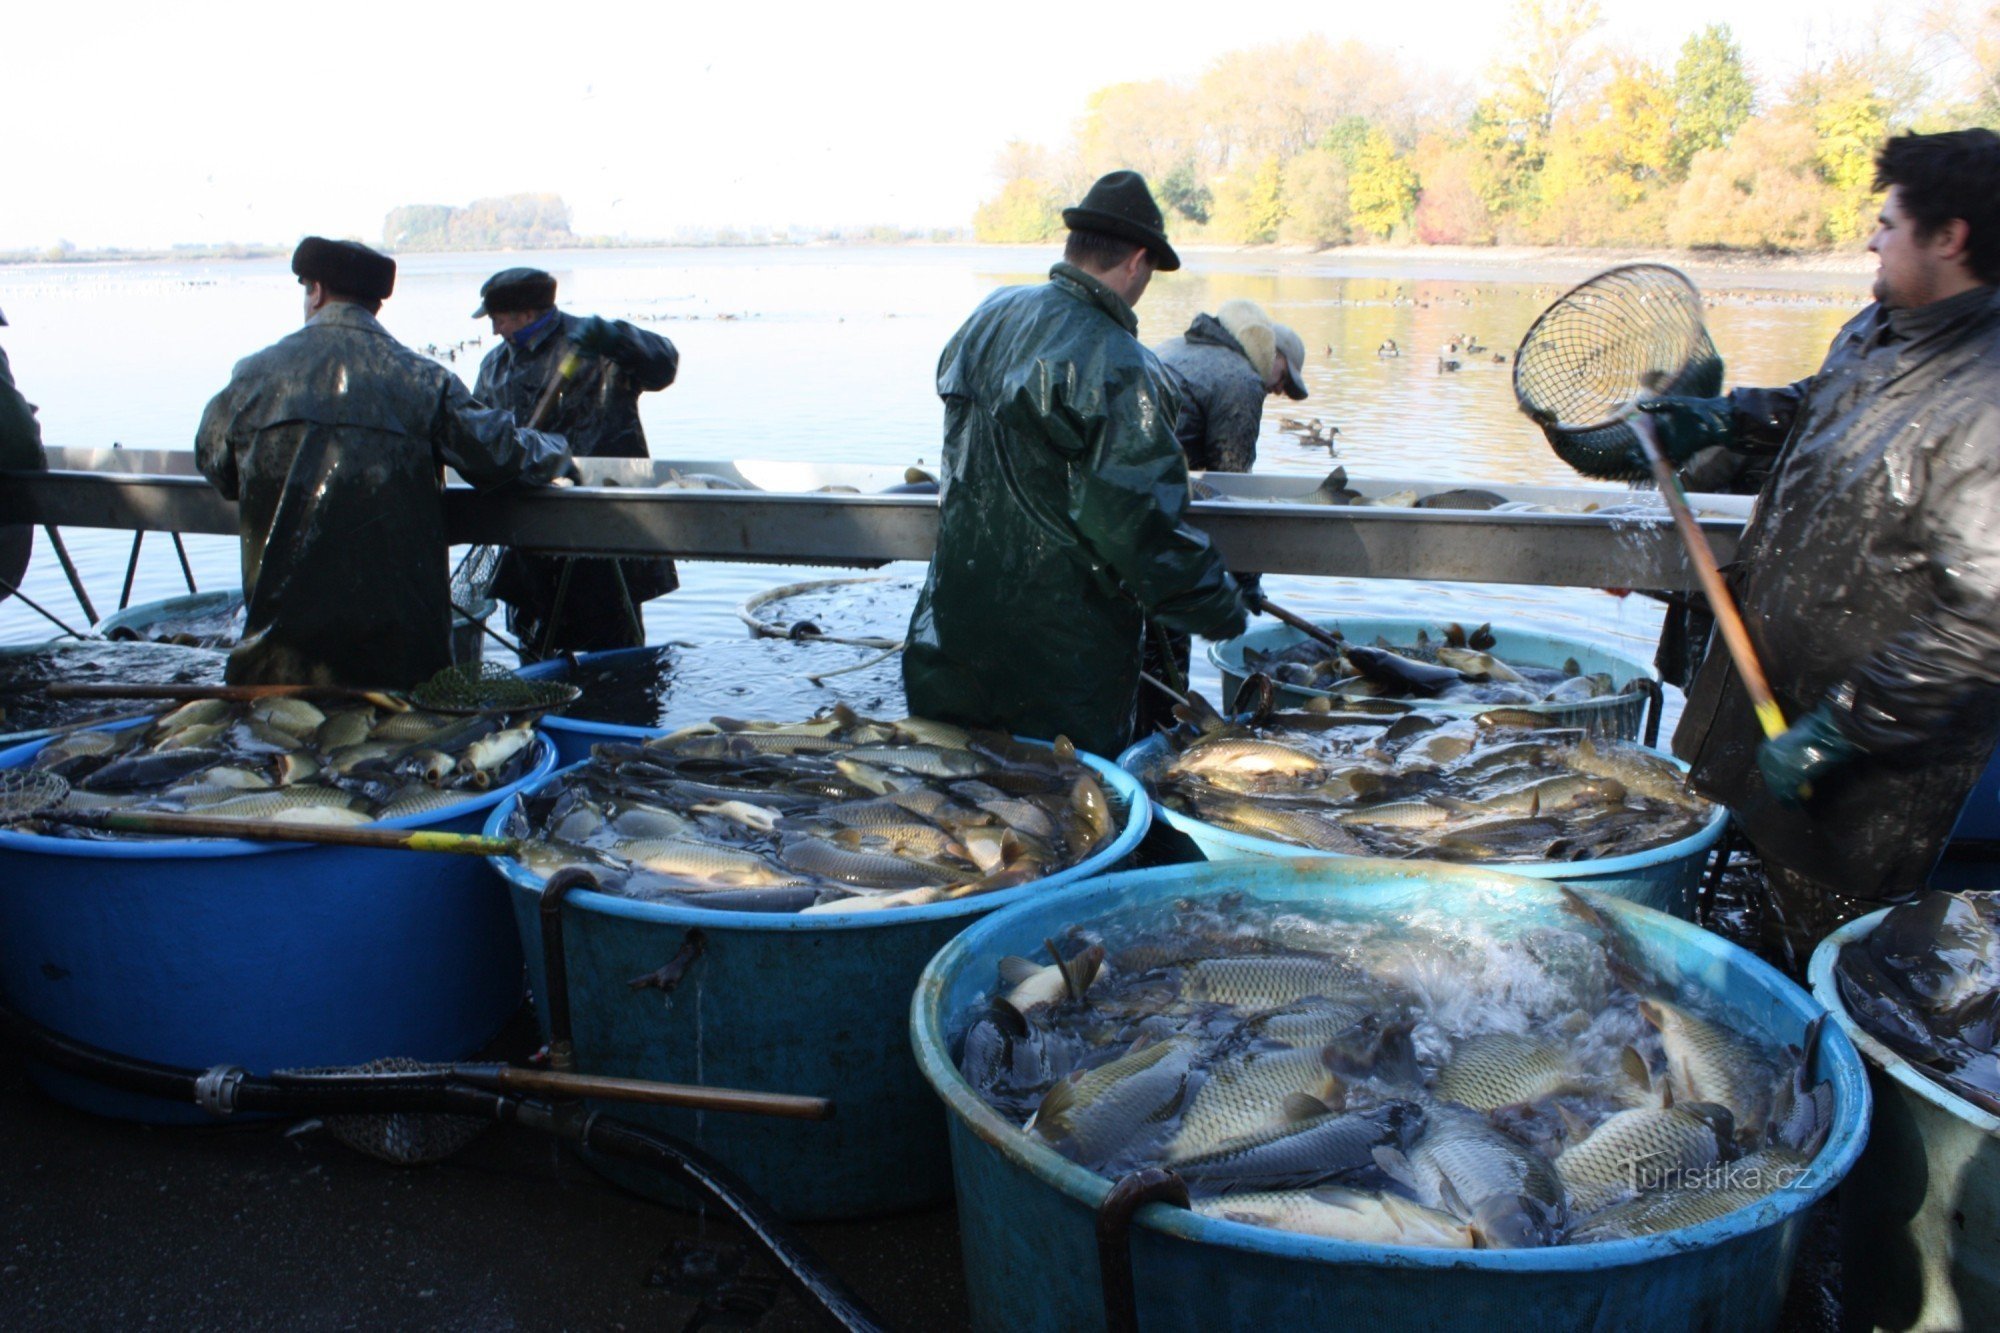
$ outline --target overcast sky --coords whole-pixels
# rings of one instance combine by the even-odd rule
[[[1148,0],[1121,19],[1112,7],[1030,3],[872,5],[771,3],[405,4],[118,6],[79,1],[13,7],[0,103],[8,144],[8,182],[0,203],[0,248],[243,241],[288,243],[307,231],[376,239],[390,207],[536,190],[562,194],[581,233],[657,237],[682,229],[754,224],[960,226],[990,189],[996,151],[1012,137],[1059,144],[1094,88],[1118,81],[1193,75],[1220,52],[1313,32],[1376,43],[1420,67],[1469,78],[1484,70],[1504,45],[1507,0],[1221,5]],[[1759,77],[1782,81],[1812,49],[1847,40],[1877,24],[1878,0],[1677,0],[1603,0],[1611,38],[1668,62],[1686,35],[1709,21],[1729,21]]]

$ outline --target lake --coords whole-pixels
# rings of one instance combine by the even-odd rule
[[[480,283],[496,269],[529,263],[557,274],[564,309],[632,320],[672,338],[683,354],[678,384],[643,399],[643,419],[655,457],[919,464],[937,459],[942,415],[932,379],[938,351],[979,300],[995,286],[1041,280],[1055,249],[915,246],[875,248],[675,249],[407,256],[382,320],[404,342],[444,358],[470,383],[492,339],[485,322],[471,319]],[[1231,297],[1249,297],[1298,330],[1307,349],[1309,401],[1268,400],[1257,469],[1321,475],[1336,461],[1355,475],[1561,485],[1574,477],[1513,405],[1509,365],[1498,363],[1553,297],[1606,263],[1590,257],[1346,256],[1337,251],[1317,256],[1190,252],[1182,272],[1157,276],[1139,308],[1142,340],[1158,344]],[[39,406],[48,445],[188,448],[205,401],[226,383],[233,362],[298,327],[301,296],[285,260],[0,267],[0,305],[13,325],[0,333],[22,391]],[[1649,656],[1660,618],[1655,603],[1582,590],[1273,577],[1266,590],[1278,602],[1315,615],[1412,614],[1548,629]],[[1812,373],[1833,333],[1868,299],[1865,272],[1694,270],[1732,384],[1782,384]],[[645,608],[651,640],[736,638],[746,632],[734,612],[745,597],[773,585],[840,572],[742,564],[682,563],[683,589]],[[65,534],[101,616],[117,606],[131,543],[129,534],[72,529]],[[169,542],[148,539],[131,596],[138,602],[186,591]],[[201,589],[229,588],[239,579],[235,541],[193,536],[186,544]],[[24,584],[30,595],[75,624],[81,614],[44,542]],[[1277,430],[1280,417],[1318,417],[1339,427],[1338,459]],[[0,604],[0,642],[42,639],[52,629],[16,599]],[[1468,333],[1493,351],[1459,355],[1460,371],[1439,369],[1442,348]],[[1376,355],[1391,340],[1402,355]]]

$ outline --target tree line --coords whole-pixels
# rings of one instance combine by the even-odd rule
[[[1513,0],[1503,56],[1477,85],[1461,85],[1409,68],[1392,52],[1317,36],[1222,55],[1193,80],[1122,83],[1096,91],[1066,145],[1008,144],[997,165],[1000,187],[974,214],[976,238],[991,242],[1042,242],[1061,232],[1060,211],[1106,170],[1131,166],[1152,182],[1176,241],[1324,246],[1391,241],[1466,245],[1659,246],[1793,250],[1845,245],[1865,236],[1873,224],[1872,157],[1890,133],[1958,128],[2000,122],[2000,0],[1942,0],[1901,45],[1875,32],[1843,49],[1811,52],[1781,87],[1765,86],[1726,23],[1691,32],[1668,67],[1606,43],[1599,0]]]

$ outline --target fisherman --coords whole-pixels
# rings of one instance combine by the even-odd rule
[[[225,669],[229,683],[411,688],[450,664],[451,618],[440,469],[449,466],[482,490],[515,481],[545,485],[571,467],[561,438],[521,428],[507,411],[482,407],[454,373],[399,344],[375,318],[394,285],[395,261],[357,243],[308,237],[296,247],[291,266],[304,290],[305,327],[235,365],[230,384],[208,404],[195,441],[198,465],[224,497],[239,501],[246,628]]]
[[[1192,471],[1247,473],[1254,467],[1265,397],[1281,393],[1296,402],[1309,396],[1301,374],[1306,355],[1301,338],[1290,327],[1274,323],[1262,307],[1246,299],[1231,299],[1211,314],[1198,313],[1184,334],[1153,349],[1183,395],[1175,432]],[[1144,669],[1157,678],[1186,681],[1191,654],[1190,637],[1148,626]],[[1159,725],[1171,725],[1170,699],[1151,689],[1140,695],[1139,730],[1144,735]],[[1236,574],[1246,598],[1260,591],[1260,581],[1254,575]]]
[[[482,361],[473,393],[482,401],[566,437],[573,457],[649,458],[638,406],[640,393],[665,390],[676,378],[679,354],[672,341],[624,322],[567,314],[556,307],[557,279],[534,268],[511,268],[495,274],[481,287],[481,303],[473,318],[488,318],[501,341]],[[677,571],[671,557],[625,558],[552,556],[510,549],[502,560],[493,593],[509,603],[509,627],[534,656],[639,646],[646,640],[639,606],[678,587]]]
[[[26,470],[42,468],[45,464],[37,412],[16,387],[4,348],[0,348],[0,470]],[[8,326],[4,314],[0,312],[0,327]]]
[[[1766,941],[1801,967],[1814,941],[1839,921],[1922,889],[2000,729],[2000,375],[2000,135],[1981,129],[1892,138],[1877,157],[1876,188],[1888,190],[1869,249],[1876,255],[1875,302],[1840,330],[1818,374],[1783,389],[1741,389],[1715,399],[1664,398],[1645,404],[1676,463],[1713,444],[1778,458],[1740,547],[1735,590],[1789,729],[1767,742],[1729,655],[1712,652],[1694,683],[1675,743],[1699,789],[1731,807],[1771,878]]]
[[[1182,392],[1182,403],[1175,430],[1190,470],[1247,473],[1254,467],[1264,397],[1281,393],[1295,402],[1309,396],[1302,375],[1305,353],[1298,333],[1272,321],[1262,307],[1245,299],[1223,302],[1214,315],[1199,313],[1182,336],[1163,343],[1154,349]]]
[[[1132,739],[1144,619],[1209,638],[1240,634],[1246,614],[1235,582],[1203,534],[1187,525],[1188,467],[1173,433],[1180,394],[1158,359],[1137,340],[1134,309],[1154,272],[1179,268],[1159,209],[1140,174],[1120,170],[1103,177],[1062,217],[1069,233],[1063,256],[1043,285],[1004,288],[988,297],[943,350],[936,381],[946,409],[938,537],[928,575],[910,624],[903,671],[912,713],[1048,739],[1062,734],[1087,751],[1114,755]]]

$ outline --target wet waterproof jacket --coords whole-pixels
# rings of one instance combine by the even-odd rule
[[[1738,440],[1753,451],[1783,446],[1741,545],[1732,581],[1774,692],[1789,721],[1824,702],[1834,705],[1840,728],[1867,753],[1822,782],[1802,810],[1787,810],[1770,799],[1754,760],[1763,737],[1730,657],[1713,651],[1696,680],[1674,742],[1702,792],[1728,804],[1763,857],[1849,896],[1878,900],[1920,890],[1994,744],[2000,711],[2000,291],[1988,286],[1915,310],[1868,309],[1839,332],[1818,375],[1787,388],[1731,394]]]
[[[1235,337],[1212,314],[1199,314],[1182,337],[1166,341],[1154,351],[1174,377],[1183,397],[1175,431],[1191,470],[1246,473],[1253,469],[1266,389],[1261,377]]]
[[[911,622],[903,667],[909,705],[914,714],[1045,738],[1063,734],[1087,750],[1110,756],[1130,742],[1137,693],[1142,620],[1147,616],[1173,629],[1220,638],[1241,632],[1245,614],[1235,584],[1205,536],[1184,521],[1189,500],[1187,467],[1173,433],[1179,394],[1155,356],[1137,341],[1134,312],[1114,292],[1080,269],[1059,263],[1044,286],[1004,288],[989,297],[946,346],[936,379],[946,410],[937,546]]]
[[[496,574],[493,592],[511,605],[510,626],[530,649],[585,651],[639,645],[644,637],[626,607],[628,593],[633,607],[678,588],[677,570],[670,557],[574,560],[509,549]],[[567,439],[573,457],[649,457],[639,411],[639,395],[668,388],[677,376],[679,354],[672,341],[621,321],[610,321],[614,342],[599,355],[582,354],[577,372],[563,384],[540,426]],[[559,310],[553,322],[522,346],[505,339],[482,359],[473,393],[482,403],[510,411],[519,422],[527,422],[575,341],[582,318]]]
[[[454,373],[401,345],[361,306],[338,302],[324,308],[298,331],[236,364],[230,383],[207,406],[195,441],[198,465],[219,491],[239,503],[246,629],[226,668],[230,683],[301,683],[409,689],[449,664],[450,613],[441,470],[448,465],[478,488],[514,482],[545,483],[568,466],[561,438],[519,428],[509,412],[481,407]]]
[[[0,470],[19,470],[40,469],[45,465],[39,425],[35,409],[16,388],[4,350],[0,350]]]

